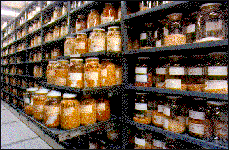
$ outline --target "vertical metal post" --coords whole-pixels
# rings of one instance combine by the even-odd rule
[[[71,13],[71,8],[70,4],[71,6],[70,1],[68,1],[67,15],[67,21],[68,25],[67,23],[68,27],[68,32],[67,36],[69,36],[71,33],[71,28],[70,24],[71,18],[70,11]]]

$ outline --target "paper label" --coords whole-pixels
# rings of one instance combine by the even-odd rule
[[[155,115],[154,117],[155,121],[154,119],[155,123],[159,124],[163,124],[163,120],[164,120],[162,116],[159,116]]]
[[[147,74],[147,67],[136,67],[135,69],[135,73],[140,74]]]
[[[140,139],[136,137],[135,138],[135,144],[143,146],[145,146],[145,142],[146,144],[145,139]]]
[[[101,71],[101,75],[105,77],[107,77],[107,69],[102,69]]]
[[[165,80],[166,88],[170,88],[181,89],[181,79],[167,79]]]
[[[162,148],[163,146],[163,142],[159,141],[160,140],[153,139],[153,144],[155,147]]]
[[[163,128],[168,129],[169,120],[165,118],[164,119]]]
[[[105,39],[101,38],[94,38],[96,39],[92,39],[91,42],[91,50],[94,52],[101,51],[105,50]]]
[[[172,75],[184,75],[184,67],[170,67],[169,70],[169,74]]]
[[[76,22],[76,24],[75,28],[77,31],[81,28],[81,24]]]
[[[227,76],[228,74],[227,70],[228,72],[228,70],[226,66],[215,66],[211,67],[208,67],[208,75],[218,75]]]
[[[156,74],[166,74],[166,68],[156,68]]]
[[[113,17],[105,17],[101,16],[101,23],[103,24],[114,21],[116,19]]]
[[[217,30],[223,29],[222,28],[222,20],[218,20],[220,21],[210,22],[206,22],[206,31]]]
[[[24,98],[24,101],[26,104],[30,104],[30,99],[28,98]]]
[[[203,68],[198,67],[196,68],[188,68],[188,75],[203,75]]]
[[[147,104],[145,103],[135,103],[135,109],[138,110],[147,110]]]
[[[168,29],[164,27],[163,30],[164,28],[164,36],[168,36],[169,31],[168,30]]]
[[[84,42],[79,42],[78,45],[78,49],[86,49],[86,43]]]
[[[189,112],[189,117],[194,119],[205,120],[205,113],[204,112],[200,112],[191,110]]]
[[[187,26],[186,33],[190,33],[195,32],[195,24],[189,24],[191,25]]]
[[[69,73],[69,79],[71,80],[71,84],[70,87],[74,87],[77,86],[77,82],[78,80],[82,80],[82,76],[83,78],[82,73]]]
[[[156,41],[156,47],[161,47],[162,46],[161,42],[162,44],[161,40],[157,40],[159,41]]]
[[[81,111],[81,112],[86,113],[92,113],[92,105],[83,105]]]
[[[64,117],[65,116],[68,116],[73,114],[75,108],[73,107],[69,107],[71,108],[65,108],[63,112]]]
[[[98,72],[88,72],[89,79],[92,80],[96,80],[97,82],[98,78]]]
[[[136,75],[136,82],[142,82],[146,83],[147,81],[147,75]]]
[[[105,103],[100,103],[97,105],[97,109],[101,111],[104,111],[105,109]]]
[[[208,80],[210,81],[206,81],[205,84],[206,85],[205,90],[214,89],[228,89],[228,81],[226,80]]]
[[[164,105],[158,105],[158,112],[163,112]]]
[[[190,123],[189,128],[189,129],[191,132],[203,135],[204,133],[204,125],[202,124],[198,124]]]
[[[47,125],[52,124],[56,121],[54,120],[57,120],[57,115],[53,116],[49,116],[46,122]]]
[[[164,107],[163,112],[166,116],[170,116],[170,108],[169,108],[165,106]]]

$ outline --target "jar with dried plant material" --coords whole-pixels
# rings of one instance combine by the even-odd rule
[[[55,76],[56,78],[55,70],[57,66],[57,61],[49,61],[49,64],[47,65],[47,69],[46,73],[47,83],[51,84],[55,84]]]
[[[84,82],[84,68],[83,59],[70,59],[70,64],[68,76],[67,81],[67,86],[77,88],[83,88]]]
[[[82,102],[81,103],[81,111],[80,115],[81,121],[80,120],[81,124],[82,125],[88,125],[96,123],[96,103],[95,99],[94,99],[89,95],[85,95]]]
[[[53,16],[53,20],[54,20],[61,16],[62,15],[61,12],[61,8],[57,6],[54,7]]]
[[[67,82],[68,75],[69,69],[69,61],[67,60],[58,60],[57,68],[56,68],[55,73],[56,77],[55,80],[55,84],[61,86],[66,86]]]
[[[100,25],[100,15],[97,10],[93,9],[91,9],[89,15],[88,13],[87,22],[87,28],[95,27],[96,26]]]
[[[66,37],[66,39],[64,43],[64,56],[69,56],[74,53],[74,51],[76,44],[76,38],[74,37]]]
[[[45,102],[44,109],[44,115],[43,120],[45,125],[49,128],[57,128],[60,124],[60,117],[61,103],[60,105],[61,101],[61,92],[56,91],[52,91],[47,94],[47,101]]]
[[[61,53],[60,48],[54,48],[51,52],[51,59],[56,59],[57,57],[61,56]]]
[[[54,39],[56,39],[60,37],[60,28],[57,24],[55,27],[54,25],[53,34]]]
[[[155,126],[163,128],[161,127],[163,127],[164,119],[163,111],[164,105],[166,101],[165,100],[165,95],[163,94],[156,94],[156,96],[153,101],[154,101],[154,106],[151,114],[152,118],[152,122]]]
[[[43,120],[43,112],[45,103],[47,100],[47,95],[49,90],[47,89],[38,89],[40,90],[36,91],[33,99],[33,115],[36,120],[41,121]]]
[[[88,41],[88,51],[91,52],[101,52],[106,50],[106,40],[105,29],[97,28],[95,30],[94,28],[92,33],[91,31]]]
[[[87,43],[88,45],[87,41],[88,42],[87,38],[87,34],[85,33],[77,33],[76,44],[75,49],[74,47],[74,51],[75,52],[71,53],[71,57],[72,56],[80,54],[83,54],[88,52],[88,47]]]
[[[74,94],[65,93],[64,95],[63,93],[63,100],[61,102],[60,120],[60,124],[62,129],[67,129],[67,130],[79,127],[80,125],[80,102],[76,99],[76,95]]]
[[[38,89],[39,88],[29,88],[23,93],[24,105],[24,110],[27,115],[33,115],[33,97],[35,93]]]
[[[116,80],[115,76],[116,78],[115,65],[112,61],[111,59],[104,59],[103,61],[102,59],[101,66],[101,79],[102,85],[100,86],[110,86],[115,85]]]
[[[145,130],[138,128],[139,129],[135,130],[136,132],[134,141],[135,145],[134,144],[134,149],[151,149],[151,139],[152,141],[151,137],[152,138],[151,134],[147,133]]]
[[[108,27],[107,38],[107,51],[114,52],[121,52],[122,49],[121,36],[119,29],[119,27],[117,26],[111,26],[113,27]]]
[[[110,104],[107,96],[104,96],[102,97],[97,100],[96,107],[96,115],[97,121],[106,121],[110,119]]]
[[[101,24],[105,24],[106,23],[115,21],[115,20],[117,17],[117,12],[115,8],[113,7],[112,3],[105,3],[105,8],[104,8],[102,13],[101,16]]]
[[[116,77],[115,78],[116,82],[115,85],[121,85],[122,83],[122,66],[120,64],[116,64],[115,73]]]
[[[87,58],[86,60],[84,72],[84,87],[97,87],[101,86],[101,66],[99,62],[99,58]]]
[[[87,27],[86,17],[83,15],[78,15],[76,20],[75,31],[77,32],[83,30],[85,30]]]
[[[164,57],[160,57],[159,60],[158,65],[156,69],[156,87],[159,88],[165,88],[165,81],[167,75],[168,77],[168,69],[167,71],[168,63],[168,58]]]

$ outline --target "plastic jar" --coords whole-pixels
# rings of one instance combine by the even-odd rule
[[[88,52],[88,47],[87,43],[88,45],[87,41],[88,42],[87,38],[87,34],[85,33],[79,33],[77,34],[76,43],[76,47],[74,49],[74,53],[72,54],[73,56],[79,54],[83,54]]]
[[[101,86],[101,65],[99,63],[99,58],[87,58],[86,61],[85,65],[84,69],[85,67],[84,78],[84,87],[97,87]]]
[[[167,16],[169,20],[168,21],[168,28],[169,34],[165,36],[164,43],[165,46],[178,45],[185,44],[186,42],[186,37],[187,36],[183,35],[182,28],[181,20],[182,16],[182,13],[175,13],[171,14]]]
[[[60,56],[61,56],[61,52],[59,48],[54,48],[51,52],[51,59],[55,59]]]
[[[48,64],[46,73],[47,83],[51,84],[55,84],[55,79],[56,75],[55,72],[57,65],[58,62],[56,61],[49,61],[49,64]]]
[[[75,28],[76,32],[83,30],[85,30],[87,27],[87,23],[84,15],[78,15],[76,21],[76,23]]]
[[[154,98],[155,104],[155,108],[152,113],[151,115],[152,117],[152,122],[155,126],[160,127],[162,128],[164,123],[164,116],[163,111],[164,105],[166,101],[165,100],[165,95],[163,94],[156,94],[156,97]]]
[[[23,93],[24,105],[24,109],[26,114],[29,115],[33,115],[33,97],[35,93],[38,89],[39,88],[29,88],[25,90],[27,91]]]
[[[101,66],[101,86],[111,86],[116,84],[116,77],[115,64],[111,61],[113,60],[107,59],[103,60],[102,59]]]
[[[121,36],[119,29],[119,27],[117,26],[111,26],[113,27],[108,27],[107,38],[107,51],[116,52],[121,52],[122,49]]]
[[[74,50],[76,45],[76,38],[74,37],[66,37],[66,39],[64,43],[64,56],[71,56],[69,55],[74,54]]]
[[[100,25],[100,15],[97,10],[93,9],[91,9],[89,15],[88,13],[87,22],[87,28],[95,27],[96,26]]]
[[[168,71],[167,66],[168,68],[168,64],[167,60],[168,61],[166,57],[160,57],[158,63],[158,65],[156,69],[156,87],[159,88],[165,88],[165,80],[168,75]]]
[[[58,60],[58,64],[56,70],[56,75],[55,84],[61,86],[66,86],[67,82],[68,75],[69,69],[69,61],[67,60]]]
[[[90,33],[88,44],[88,51],[91,52],[98,52],[105,51],[106,49],[106,39],[105,30],[100,28],[93,29],[93,32]]]
[[[47,101],[45,102],[44,109],[44,124],[49,128],[57,128],[59,126],[60,122],[60,114],[61,104],[60,106],[61,98],[61,92],[56,91],[52,91],[47,94]]]
[[[226,35],[225,28],[226,28],[225,23],[224,16],[223,18],[223,13],[220,9],[220,3],[207,3],[200,6],[200,8],[201,10],[197,18],[196,27],[197,25],[197,37],[196,42],[201,42],[210,41],[221,40],[225,39]]]
[[[115,20],[117,17],[117,12],[115,8],[113,7],[112,3],[105,3],[105,8],[104,8],[102,13],[101,16],[101,24],[105,24],[106,23],[115,21]]]
[[[68,75],[67,82],[67,86],[77,88],[83,88],[84,82],[84,68],[83,59],[70,59],[70,65]]]
[[[36,120],[41,121],[43,120],[44,106],[47,100],[47,93],[50,91],[47,89],[38,89],[40,90],[36,91],[33,99],[33,115]]]
[[[81,114],[80,112],[81,120],[81,125],[88,125],[96,123],[96,102],[91,96],[87,95],[83,97],[85,98],[84,99],[81,103]]]
[[[134,142],[135,146],[134,144],[134,149],[151,149],[151,138],[149,134],[145,131],[141,129],[134,130],[136,131]]]
[[[189,14],[187,18],[183,19],[185,20],[185,24],[184,28],[186,36],[186,43],[194,43],[196,40],[196,31],[197,33],[196,26],[197,16],[197,12],[196,12]]]

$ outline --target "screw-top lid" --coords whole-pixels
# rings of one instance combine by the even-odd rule
[[[70,59],[70,63],[72,61],[83,61],[83,59]]]
[[[61,92],[53,90],[51,91],[47,94],[47,96],[52,97],[54,97],[61,96]]]
[[[63,98],[75,98],[77,95],[76,94],[64,93],[63,96]]]
[[[86,60],[98,60],[100,59],[96,57],[93,57],[89,58],[84,59]]]
[[[42,88],[35,92],[37,94],[40,93],[38,94],[43,93],[45,94],[49,92],[49,90],[44,88]]]
[[[93,29],[93,33],[95,31],[104,31],[105,33],[105,29],[100,28],[97,28]]]
[[[114,29],[119,29],[119,26],[112,26],[107,28],[109,29],[107,30]]]
[[[32,87],[25,90],[29,92],[34,92],[38,90],[38,88],[36,87]]]

